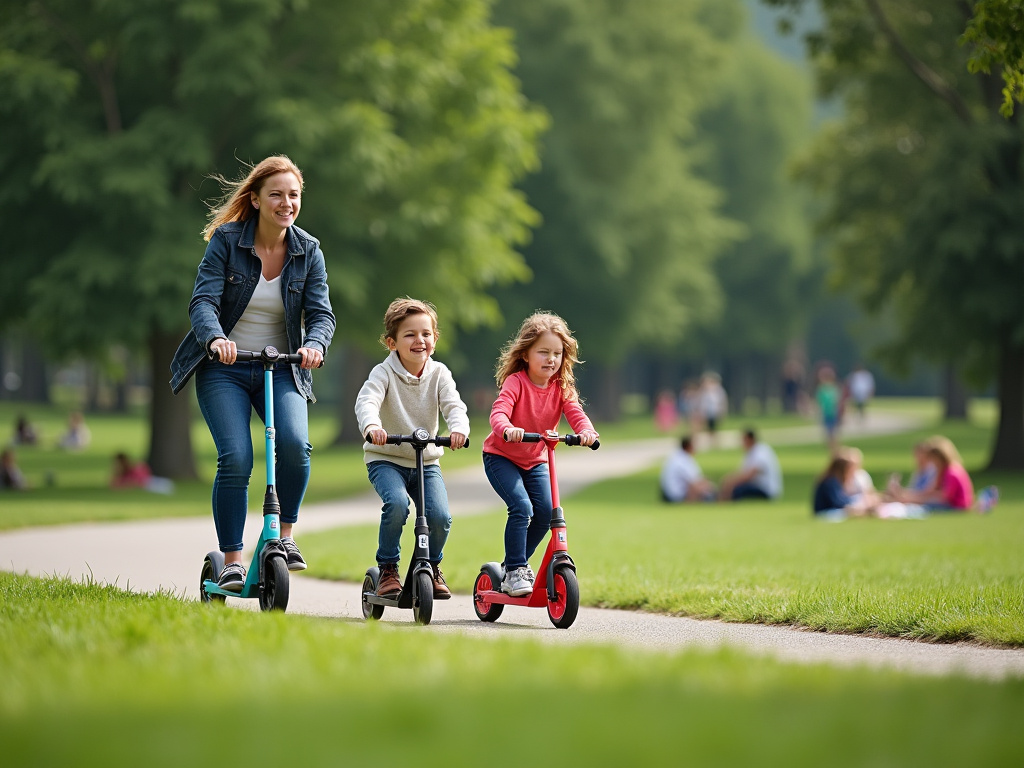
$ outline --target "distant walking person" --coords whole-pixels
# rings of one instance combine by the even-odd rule
[[[192,328],[180,346],[171,365],[173,392],[180,392],[194,372],[199,405],[218,450],[218,470],[213,486],[213,513],[221,551],[225,553],[225,566],[218,584],[227,591],[241,591],[247,574],[242,563],[243,531],[248,505],[248,487],[253,465],[253,448],[249,423],[252,410],[264,421],[264,374],[262,362],[236,362],[238,349],[259,351],[270,345],[285,353],[302,355],[301,366],[283,365],[274,368],[274,418],[277,437],[277,487],[281,508],[281,533],[289,570],[302,570],[307,566],[291,536],[310,473],[307,401],[313,401],[311,369],[320,365],[332,340],[336,322],[330,305],[324,257],[317,239],[294,225],[302,205],[303,174],[286,156],[272,156],[258,163],[241,182],[224,183],[228,193],[203,232],[209,244],[202,260],[189,307]]]
[[[680,447],[669,456],[663,467],[660,480],[662,499],[669,503],[704,501],[712,501],[718,496],[714,484],[707,480],[694,456],[694,446],[691,437],[684,437],[681,441]]]
[[[704,374],[701,380],[699,399],[699,406],[704,426],[713,440],[717,430],[728,411],[728,398],[726,392],[721,383],[721,378],[717,373],[709,372]]]
[[[858,364],[848,377],[846,382],[850,397],[862,421],[866,416],[866,407],[869,400],[875,395],[875,381],[873,376],[862,364]]]
[[[718,497],[723,500],[764,499],[777,499],[783,494],[783,481],[780,464],[774,450],[768,445],[758,441],[756,433],[753,429],[747,429],[743,435],[743,445],[746,453],[740,470],[723,478]]]
[[[815,396],[819,407],[822,422],[831,454],[835,456],[837,449],[837,433],[840,417],[840,392],[836,382],[835,370],[828,366],[823,366],[818,373],[818,385]]]

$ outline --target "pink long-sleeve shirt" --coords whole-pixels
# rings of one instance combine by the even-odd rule
[[[530,469],[547,461],[544,443],[507,443],[503,438],[505,428],[514,427],[523,429],[527,432],[543,432],[557,428],[560,417],[564,414],[569,424],[576,433],[595,429],[579,404],[576,400],[567,401],[564,397],[561,387],[553,381],[546,387],[539,387],[531,381],[525,371],[520,371],[506,378],[491,409],[490,422],[492,430],[483,444],[483,452],[503,456],[523,469]]]

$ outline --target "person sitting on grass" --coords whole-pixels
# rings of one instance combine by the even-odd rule
[[[32,446],[37,444],[38,440],[38,435],[35,429],[24,415],[19,415],[16,422],[13,443],[16,445],[21,445]]]
[[[16,462],[14,452],[10,449],[5,449],[0,456],[0,490],[25,490],[28,486],[24,476]]]
[[[848,517],[857,517],[871,514],[878,502],[878,498],[873,489],[866,489],[859,485],[857,479],[860,452],[854,449],[841,451],[833,457],[828,467],[815,486],[813,497],[813,514],[820,519],[842,520]],[[855,488],[857,493],[850,493],[850,488]]]
[[[60,448],[67,450],[80,450],[88,446],[91,440],[91,433],[85,423],[84,418],[80,412],[73,412],[69,418],[68,430],[60,439],[58,444]]]
[[[765,499],[775,499],[781,497],[783,490],[783,479],[778,459],[773,449],[766,444],[758,441],[756,433],[751,427],[744,431],[742,440],[745,451],[744,461],[739,471],[723,478],[719,494],[720,500]]]
[[[973,484],[953,443],[945,437],[935,436],[927,441],[926,458],[935,466],[936,480],[933,487],[920,490],[901,487],[897,484],[891,484],[889,490],[892,497],[895,501],[913,505],[922,505],[928,512],[945,511],[966,511],[971,509],[974,499]]]
[[[707,501],[713,501],[717,496],[717,490],[714,485],[704,477],[700,466],[694,457],[694,447],[692,437],[682,437],[680,447],[669,456],[663,467],[660,481],[662,500],[669,503]]]
[[[114,461],[114,469],[110,484],[112,489],[137,488],[146,488],[151,476],[151,472],[147,464],[142,461],[133,463],[125,452],[115,454]]]

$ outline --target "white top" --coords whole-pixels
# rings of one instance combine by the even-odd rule
[[[700,406],[702,414],[708,418],[717,418],[723,415],[727,409],[727,396],[723,387],[718,384],[701,387],[699,398]]]
[[[470,428],[466,405],[460,397],[449,368],[429,357],[422,373],[419,378],[408,372],[401,363],[397,352],[392,352],[385,361],[375,366],[357,396],[355,410],[360,433],[364,435],[372,428],[382,428],[390,434],[410,434],[417,428],[425,428],[432,436],[437,435],[440,409],[450,430],[469,436]],[[415,452],[411,444],[378,446],[364,442],[364,460],[367,464],[383,460],[407,467],[415,467]],[[443,453],[443,448],[429,444],[423,452],[424,464],[436,464]]]
[[[769,498],[777,498],[783,494],[783,483],[780,465],[774,450],[767,444],[758,442],[747,452],[742,465],[743,470],[754,468],[756,472],[749,482],[763,490]]]
[[[685,500],[689,489],[692,484],[703,477],[702,470],[694,457],[680,448],[673,452],[666,461],[663,467],[661,475],[661,487],[665,496],[669,501],[678,502]]]
[[[238,349],[256,352],[262,351],[265,346],[274,346],[279,352],[290,353],[285,326],[285,311],[281,288],[281,275],[269,281],[261,273],[259,281],[251,298],[242,315],[227,338],[236,343]]]
[[[872,397],[874,393],[875,383],[873,375],[865,369],[851,372],[848,381],[850,393],[855,402],[865,402]]]

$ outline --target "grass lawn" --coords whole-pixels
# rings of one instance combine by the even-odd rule
[[[584,604],[748,622],[795,624],[822,630],[867,633],[942,641],[971,640],[989,644],[1024,646],[1024,576],[1019,559],[1024,546],[1024,477],[1014,474],[991,476],[974,472],[975,485],[998,484],[1003,498],[993,515],[944,515],[921,521],[853,520],[838,524],[815,521],[810,514],[811,486],[828,461],[821,445],[779,448],[787,489],[782,502],[672,506],[657,502],[657,467],[629,478],[596,484],[565,502],[571,552],[578,566]],[[451,586],[468,593],[482,561],[501,560],[505,516],[499,513],[456,520],[445,551],[444,570]],[[313,575],[359,581],[377,545],[375,525],[299,536]],[[851,441],[864,450],[867,468],[879,486],[893,470],[907,474],[912,468],[910,446],[926,432]],[[991,430],[985,425],[950,424],[941,429],[959,446],[969,470],[981,466],[988,452]],[[705,472],[714,479],[740,463],[739,450],[700,454]]]
[[[230,764],[323,766],[376,765],[476,766],[498,758],[506,765],[742,765],[779,766],[1020,765],[1024,758],[1024,680],[996,684],[955,678],[916,678],[895,673],[788,665],[731,652],[631,653],[615,648],[546,646],[517,640],[479,640],[415,629],[226,609],[102,587],[0,574],[0,735],[5,765],[206,766]],[[521,712],[523,725],[509,725]]]

